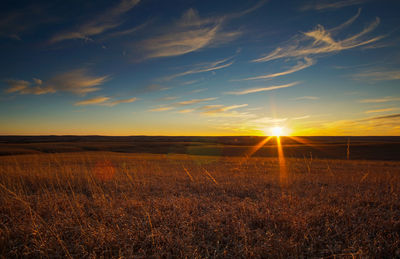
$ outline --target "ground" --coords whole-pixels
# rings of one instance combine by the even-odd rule
[[[385,258],[400,256],[400,161],[337,160],[308,157],[298,158],[285,158],[283,162],[276,158],[252,157],[201,156],[178,154],[158,154],[120,153],[101,151],[48,154],[10,155],[0,157],[0,256],[8,258],[19,257],[57,257],[62,256],[78,258],[111,257],[202,257],[230,258],[251,257],[291,258],[306,257],[348,258],[361,257]]]

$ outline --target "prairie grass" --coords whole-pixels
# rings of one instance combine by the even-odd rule
[[[39,154],[0,157],[0,257],[8,258],[25,257],[62,257],[85,258],[109,257],[140,258],[150,257],[231,258],[267,257],[276,258],[321,257],[331,258],[400,257],[400,162],[303,159],[285,159],[289,182],[281,187],[278,159],[272,158],[233,158],[174,155],[126,154],[107,152],[87,152],[85,153]]]

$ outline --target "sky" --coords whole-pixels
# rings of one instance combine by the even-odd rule
[[[57,1],[2,1],[0,7],[0,135],[162,135],[205,136],[268,135],[272,127],[283,127],[286,134],[301,136],[384,135],[400,135],[400,0],[306,0],[300,1],[256,0],[241,1],[189,0]]]

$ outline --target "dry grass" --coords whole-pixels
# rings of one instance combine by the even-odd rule
[[[128,155],[102,152],[46,155],[27,155],[0,157],[0,257],[139,257],[210,257],[227,258],[250,257],[349,257],[400,257],[400,162],[389,162],[287,159],[288,187],[280,187],[278,159],[253,159],[202,157],[177,155]]]

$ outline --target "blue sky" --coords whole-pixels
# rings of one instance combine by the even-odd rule
[[[289,135],[400,135],[400,2],[393,0],[379,1],[375,0],[265,1],[182,1],[125,0],[121,1],[22,1],[3,1],[0,13],[0,134],[73,134],[132,135],[267,135],[271,127],[283,126]]]

